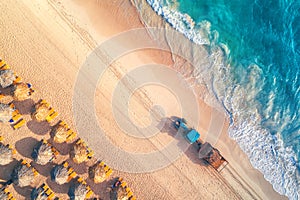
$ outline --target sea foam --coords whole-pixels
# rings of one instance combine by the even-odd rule
[[[299,168],[295,154],[291,148],[285,148],[282,140],[279,134],[271,134],[268,130],[261,127],[261,118],[258,112],[259,104],[255,99],[256,92],[252,89],[255,86],[259,87],[261,76],[259,66],[253,64],[248,66],[249,74],[244,74],[247,79],[247,84],[243,85],[237,85],[231,77],[227,54],[231,51],[226,45],[218,43],[218,33],[215,31],[211,31],[211,25],[209,21],[203,21],[195,25],[191,17],[176,10],[163,5],[160,0],[147,0],[155,12],[162,17],[175,29],[183,34],[191,41],[199,45],[210,45],[212,48],[209,59],[212,64],[210,67],[212,77],[212,81],[205,80],[210,89],[224,109],[229,115],[231,119],[229,131],[230,137],[237,141],[242,150],[247,154],[253,166],[262,172],[266,180],[272,184],[275,191],[279,193],[287,196],[291,199],[300,199],[300,187],[298,181],[300,178],[298,172]],[[270,103],[268,109],[272,109],[272,103]],[[203,77],[196,77],[198,78],[206,79]],[[220,55],[224,56],[220,59]],[[219,46],[215,47],[216,43]]]

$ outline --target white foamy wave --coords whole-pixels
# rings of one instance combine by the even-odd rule
[[[209,36],[210,28],[210,22],[206,21],[199,25],[199,26],[196,30],[195,25],[195,23],[189,15],[178,12],[179,11],[169,9],[167,6],[162,6],[159,0],[147,0],[147,1],[152,7],[157,14],[163,17],[167,22],[171,24],[173,28],[182,33],[189,39],[195,43],[198,44],[210,44],[210,41],[208,37]]]
[[[239,124],[240,125],[231,126],[229,132],[230,136],[238,143],[241,148],[248,156],[252,165],[256,168],[262,172],[266,180],[273,184],[273,187],[278,193],[286,195],[291,199],[298,199],[299,195],[299,186],[297,182],[297,178],[296,171],[297,169],[294,158],[295,158],[294,152],[288,148],[284,148],[282,140],[278,139],[278,135],[274,136],[270,134],[265,130],[257,127],[256,123],[260,123],[259,122],[256,117],[252,116],[249,120]]]
[[[296,157],[291,148],[285,148],[282,140],[280,134],[272,135],[265,129],[260,126],[261,120],[258,110],[259,106],[255,99],[255,97],[263,84],[259,81],[262,79],[259,66],[255,65],[248,66],[250,73],[243,71],[238,73],[245,73],[243,77],[247,79],[248,84],[242,86],[234,83],[230,70],[230,65],[226,64],[226,57],[230,52],[226,45],[217,43],[218,35],[217,31],[211,31],[211,24],[207,21],[203,21],[196,25],[190,16],[183,14],[176,10],[163,5],[160,0],[147,0],[154,10],[161,16],[175,29],[183,34],[189,39],[195,43],[201,45],[211,45],[209,62],[211,63],[209,67],[209,77],[197,74],[193,78],[203,79],[198,82],[206,82],[210,91],[217,99],[232,119],[231,126],[229,130],[229,135],[238,142],[241,148],[248,156],[252,165],[263,173],[265,179],[269,181],[277,192],[295,200],[300,198],[300,188],[298,181],[300,178],[297,172],[297,164]],[[271,103],[268,109],[272,109]]]

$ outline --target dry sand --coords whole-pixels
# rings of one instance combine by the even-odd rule
[[[85,1],[81,0],[71,1],[42,0],[34,3],[28,0],[6,0],[1,3],[1,24],[0,47],[1,55],[26,82],[32,83],[36,91],[32,99],[25,102],[15,102],[27,121],[26,126],[14,132],[9,126],[1,126],[1,133],[6,138],[5,142],[15,145],[18,152],[17,158],[26,157],[30,160],[30,153],[35,143],[42,138],[49,138],[50,125],[33,122],[29,115],[32,104],[41,98],[46,99],[60,114],[58,119],[64,119],[71,127],[76,128],[72,110],[72,101],[74,85],[78,71],[88,55],[96,46],[113,35],[132,28],[143,27],[134,6],[128,1]],[[200,165],[195,149],[191,148],[176,161],[167,167],[151,173],[132,174],[115,170],[113,176],[121,176],[125,178],[134,192],[138,199],[285,199],[285,197],[278,195],[258,171],[252,168],[245,155],[227,135],[227,121],[223,115],[199,100],[200,116],[207,116],[199,122],[198,129],[206,140],[215,143],[214,135],[221,130],[221,134],[217,141],[216,145],[229,162],[229,166],[220,173],[209,167]],[[123,74],[139,65],[149,63],[158,63],[170,66],[172,62],[170,54],[153,50],[142,50],[125,56],[117,61],[104,75],[96,90],[95,97],[97,115],[100,123],[112,143],[127,151],[136,152],[147,152],[159,149],[174,138],[168,134],[163,132],[148,140],[133,138],[123,133],[115,122],[111,109],[112,92]],[[164,108],[166,116],[181,115],[180,107],[175,101],[175,97],[163,87],[155,86],[150,86],[134,92],[148,94],[144,98],[134,95],[129,104],[130,115],[135,123],[142,126],[149,123],[149,105],[159,104]],[[59,196],[65,199],[68,185],[60,187],[51,182],[47,176],[52,165],[45,167],[36,166],[42,175],[37,184],[45,180]],[[91,186],[103,199],[108,199],[106,188],[109,183],[105,183]],[[10,188],[18,199],[26,199],[30,192],[29,188],[22,189],[16,187]],[[13,163],[8,166],[1,167],[0,178],[7,181]],[[86,165],[77,166],[73,163],[75,170],[85,178]],[[57,147],[66,155],[68,147]],[[84,94],[84,90],[75,92]],[[62,156],[58,162],[68,156]],[[85,130],[92,133],[93,129]],[[111,155],[112,159],[118,155]],[[215,124],[211,125],[212,118]],[[122,46],[127,44],[115,44]]]

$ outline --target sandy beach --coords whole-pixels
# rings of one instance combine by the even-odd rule
[[[67,122],[74,130],[78,130],[74,116],[73,103],[74,93],[81,94],[83,98],[87,96],[86,91],[90,81],[87,76],[84,85],[78,90],[74,90],[75,85],[79,71],[89,55],[97,46],[115,35],[131,29],[144,27],[143,17],[153,16],[153,23],[148,25],[158,24],[162,27],[168,26],[158,17],[144,1],[98,1],[68,0],[64,1],[54,0],[42,0],[34,3],[28,0],[6,0],[1,3],[1,14],[0,57],[4,60],[22,77],[25,82],[30,82],[36,90],[31,100],[14,103],[28,123],[19,130],[14,130],[9,126],[1,124],[1,135],[5,137],[5,142],[14,145],[17,151],[16,159],[25,158],[32,162],[30,155],[33,147],[41,138],[50,139],[49,133],[51,126],[61,119]],[[217,110],[206,104],[204,100],[197,98],[197,106],[191,105],[187,108],[192,110],[196,107],[201,118],[196,123],[202,139],[215,145],[230,164],[219,173],[211,167],[202,165],[197,156],[196,148],[191,147],[176,160],[169,165],[156,171],[144,173],[130,173],[115,169],[112,177],[123,177],[129,184],[137,199],[273,199],[288,199],[275,192],[270,183],[265,180],[260,172],[252,167],[246,156],[234,141],[229,138],[227,131],[229,123],[225,116]],[[115,61],[101,77],[94,94],[95,105],[93,105],[98,121],[111,143],[127,152],[144,153],[159,151],[175,138],[163,131],[150,138],[142,138],[132,137],[123,130],[116,122],[111,103],[114,97],[114,90],[124,75],[130,71],[146,64],[158,64],[163,65],[174,71],[176,65],[170,53],[154,49],[142,49],[125,55]],[[164,111],[164,117],[181,116],[183,112],[180,103],[173,92],[157,84],[143,86],[136,90],[132,90],[129,83],[122,81],[122,85],[127,90],[121,92],[132,94],[128,106],[130,119],[138,126],[145,126],[151,122],[149,114],[154,105],[159,105]],[[31,119],[30,112],[32,105],[40,99],[46,99],[59,113],[58,118],[50,124],[36,122]],[[60,198],[67,199],[68,184],[60,186],[51,181],[49,175],[52,165],[41,166],[33,164],[40,173],[36,187],[45,181]],[[85,165],[77,165],[70,161],[76,172],[86,179],[93,191],[103,199],[110,199],[107,190],[109,181],[97,185],[87,178],[87,167],[89,163]],[[97,127],[93,127],[89,122],[90,113],[86,109],[91,105],[77,105],[83,113],[82,121],[88,126],[84,127],[86,134],[92,135]],[[152,71],[151,77],[154,77],[154,82],[159,83],[166,78],[178,88],[183,87],[179,79],[172,75],[162,74]],[[29,199],[30,188],[9,187],[16,199]],[[55,144],[62,155],[54,162],[59,163],[68,158],[68,150],[71,146]],[[0,166],[0,179],[7,180],[15,162],[5,166]],[[132,44],[120,43],[115,44],[114,48],[126,48]],[[83,135],[86,142],[91,144],[96,142]],[[136,7],[143,7],[143,16],[137,12]],[[120,159],[118,155],[110,154],[111,159]],[[124,166],[139,164],[128,161]],[[145,34],[144,39],[151,40],[150,35]],[[106,156],[96,153],[100,160]],[[121,103],[124,99],[117,99]],[[159,114],[156,120],[160,121]],[[141,41],[136,37],[136,42]],[[94,69],[90,69],[92,74]]]

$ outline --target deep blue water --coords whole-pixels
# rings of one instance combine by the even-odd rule
[[[249,157],[252,165],[260,170],[271,183],[276,191],[287,196],[291,199],[300,199],[300,182],[299,178],[300,160],[300,110],[299,106],[300,96],[300,1],[245,0],[241,1],[233,0],[184,0],[162,1],[148,0],[154,9],[179,31],[183,33],[192,40],[191,32],[195,33],[203,31],[203,22],[209,22],[211,26],[209,30],[209,44],[212,49],[218,46],[224,50],[224,46],[228,48],[224,57],[224,66],[231,65],[223,74],[214,67],[214,88],[216,96],[233,118],[229,135],[236,140]],[[194,28],[173,23],[175,19],[180,22],[185,18],[183,14],[188,14],[195,22]],[[170,15],[167,11],[173,11]]]

